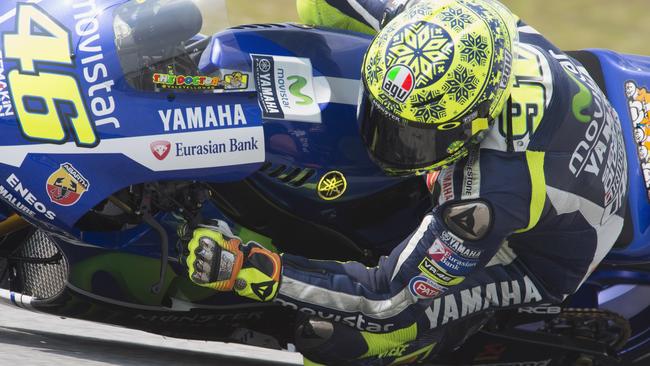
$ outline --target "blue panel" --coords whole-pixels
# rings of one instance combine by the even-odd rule
[[[405,179],[388,177],[371,161],[360,138],[356,119],[361,63],[371,38],[362,34],[292,25],[245,26],[224,31],[211,37],[208,47],[199,57],[197,75],[239,72],[248,78],[248,87],[236,90],[217,90],[213,93],[196,93],[157,88],[135,90],[132,76],[116,46],[114,20],[115,12],[126,0],[95,0],[96,12],[90,12],[86,4],[73,8],[59,7],[55,1],[43,1],[37,6],[70,33],[74,55],[71,65],[35,63],[40,72],[69,75],[75,79],[99,141],[96,146],[77,146],[70,132],[62,145],[25,136],[14,113],[0,115],[0,195],[33,222],[47,229],[79,235],[73,226],[83,215],[113,194],[131,185],[157,181],[186,180],[221,183],[240,181],[248,177],[273,201],[309,219],[318,220],[321,213],[328,210],[345,210],[342,204],[354,202],[403,183]],[[266,55],[283,67],[283,71],[299,70],[312,90],[308,92],[296,86],[306,99],[316,99],[309,107],[315,116],[303,116],[304,110],[286,114],[288,118],[269,118],[263,110],[254,78],[256,71],[252,55]],[[144,239],[149,228],[139,228],[115,235],[84,233],[85,239],[109,248],[123,248]],[[315,190],[319,180],[331,171],[340,171],[347,180],[347,191],[335,201],[324,201]],[[293,171],[300,168],[311,173],[301,185],[292,186],[256,173],[264,162]],[[10,73],[22,73],[19,60],[4,58],[0,72],[1,81]],[[385,245],[391,236],[374,227],[365,227],[363,235]],[[0,35],[15,33],[17,18],[9,16],[0,25]],[[417,221],[418,213],[408,213],[395,209],[395,215],[408,222],[404,230]],[[9,14],[18,4],[13,0],[0,4],[0,14]],[[63,183],[72,179],[83,188],[74,192]],[[233,136],[243,136],[233,144]],[[0,84],[8,91],[12,85]],[[341,227],[345,222],[332,222]],[[0,51],[6,47],[0,41]]]
[[[617,111],[621,120],[627,150],[629,174],[629,206],[634,227],[634,239],[630,246],[623,251],[614,249],[608,256],[608,261],[631,261],[635,262],[646,261],[650,258],[650,203],[643,176],[636,143],[634,137],[634,127],[631,119],[628,101],[625,90],[626,81],[634,80],[638,86],[650,87],[650,57],[619,54],[611,51],[601,50],[592,50],[598,57],[602,65],[609,99],[612,104]]]

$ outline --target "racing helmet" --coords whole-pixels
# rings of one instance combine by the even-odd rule
[[[479,143],[506,105],[513,82],[512,64],[517,40],[517,18],[506,8],[494,0],[438,0],[422,2],[408,8],[388,24],[373,41],[364,59],[358,116],[362,137],[372,157],[387,173],[397,175],[416,174],[444,167],[467,155],[469,146]]]

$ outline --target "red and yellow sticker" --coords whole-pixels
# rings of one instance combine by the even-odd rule
[[[47,192],[51,202],[61,206],[71,206],[77,203],[85,192],[89,190],[90,184],[88,180],[70,163],[64,163],[55,172],[51,174],[47,181]]]

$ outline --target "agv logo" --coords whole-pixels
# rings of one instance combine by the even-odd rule
[[[414,88],[414,76],[412,71],[407,67],[402,65],[398,65],[391,68],[386,75],[382,88],[389,96],[399,102],[405,102],[408,97],[412,92]]]

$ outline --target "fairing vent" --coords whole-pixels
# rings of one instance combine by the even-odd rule
[[[68,278],[68,264],[65,256],[61,255],[58,246],[50,239],[46,233],[39,230],[26,240],[26,242],[16,255],[22,258],[17,265],[18,277],[22,282],[21,293],[32,296],[38,299],[49,299],[54,297],[61,293],[64,289]],[[44,262],[56,257],[59,259],[46,264],[32,262]]]
[[[268,176],[292,187],[299,188],[306,184],[317,172],[313,169],[292,167],[284,165],[277,165],[267,162],[261,167],[260,171]]]

